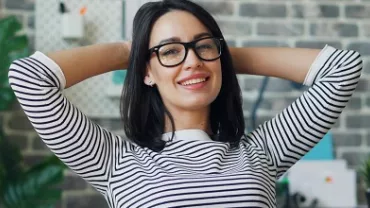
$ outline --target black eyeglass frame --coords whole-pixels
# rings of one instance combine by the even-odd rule
[[[211,37],[202,37],[204,38],[197,39],[190,42],[171,42],[158,45],[153,47],[149,49],[149,56],[154,52],[155,52],[158,60],[162,66],[167,67],[174,67],[179,65],[183,63],[187,56],[189,49],[193,49],[196,55],[200,60],[205,61],[213,61],[217,59],[221,56],[223,47],[222,47],[224,39],[223,38]],[[162,46],[169,45],[171,44],[181,44],[184,46],[185,50],[184,58],[179,63],[171,65],[166,65],[162,63],[159,57],[159,50]],[[220,44],[219,49],[219,54],[216,58],[210,59],[205,59],[201,57],[200,56],[195,48],[196,43],[205,39],[214,39],[218,40]]]

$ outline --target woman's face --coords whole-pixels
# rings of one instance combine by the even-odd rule
[[[174,109],[179,110],[205,110],[216,98],[220,91],[222,82],[221,65],[219,58],[212,61],[204,61],[198,58],[193,49],[189,49],[185,59],[182,63],[176,66],[168,67],[161,65],[155,52],[151,54],[147,69],[147,74],[143,81],[148,85],[155,84],[159,91],[165,105],[170,111]],[[190,42],[202,38],[212,36],[208,30],[196,17],[189,13],[184,11],[175,10],[167,13],[160,17],[154,24],[151,32],[149,48],[168,42]],[[174,57],[179,57],[180,51],[179,45],[172,47],[162,47],[159,52],[162,62],[173,63]],[[209,39],[201,42],[196,45],[198,51],[202,51],[208,50]]]

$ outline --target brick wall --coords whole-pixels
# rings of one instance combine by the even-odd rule
[[[355,168],[370,152],[370,23],[370,1],[332,0],[315,1],[311,0],[281,0],[277,1],[261,0],[238,0],[196,0],[214,14],[230,44],[238,46],[280,46],[321,48],[327,43],[333,46],[346,49],[355,49],[362,53],[365,60],[365,70],[359,85],[351,102],[332,131],[335,143],[336,157],[346,159],[351,167]],[[17,104],[11,110],[0,114],[0,125],[4,125],[6,133],[20,146],[25,156],[27,164],[34,164],[50,152],[41,142]],[[299,96],[301,91],[293,89],[290,82],[278,79],[271,79],[267,88],[261,108],[258,112],[258,123],[272,117]],[[104,200],[91,187],[68,171],[65,183],[61,186],[65,189],[63,200],[58,206],[63,208],[70,207],[106,207]],[[29,47],[34,48],[34,0],[0,0],[0,16],[9,15],[16,15],[25,27],[24,31],[29,35],[31,42]],[[249,122],[249,112],[257,96],[257,91],[263,78],[251,76],[239,76],[244,93],[244,108],[247,112],[245,121]],[[117,124],[117,120],[96,120],[108,128]]]

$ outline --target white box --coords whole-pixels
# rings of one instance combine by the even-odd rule
[[[307,206],[315,199],[318,199],[318,207],[335,208],[344,207],[342,208],[357,207],[357,201],[356,178],[356,172],[347,168],[344,160],[335,160],[331,161],[301,161],[292,167],[285,176],[287,176],[289,180],[289,187],[291,194],[298,192],[306,196],[307,202],[302,205]]]
[[[65,39],[82,39],[84,35],[84,20],[83,15],[74,13],[63,13],[62,16],[62,37]]]

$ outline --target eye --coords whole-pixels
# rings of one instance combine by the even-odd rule
[[[159,50],[160,56],[166,57],[167,56],[176,56],[181,53],[184,48],[181,44],[170,44],[162,46]]]
[[[161,52],[161,54],[162,56],[175,55],[179,53],[179,51],[175,49],[168,49],[168,50]]]
[[[215,45],[213,44],[204,44],[197,46],[196,49],[198,51],[204,52],[208,51],[213,50],[215,49]]]
[[[212,49],[213,47],[213,45],[209,44],[203,44],[199,46],[197,46],[197,49]]]

